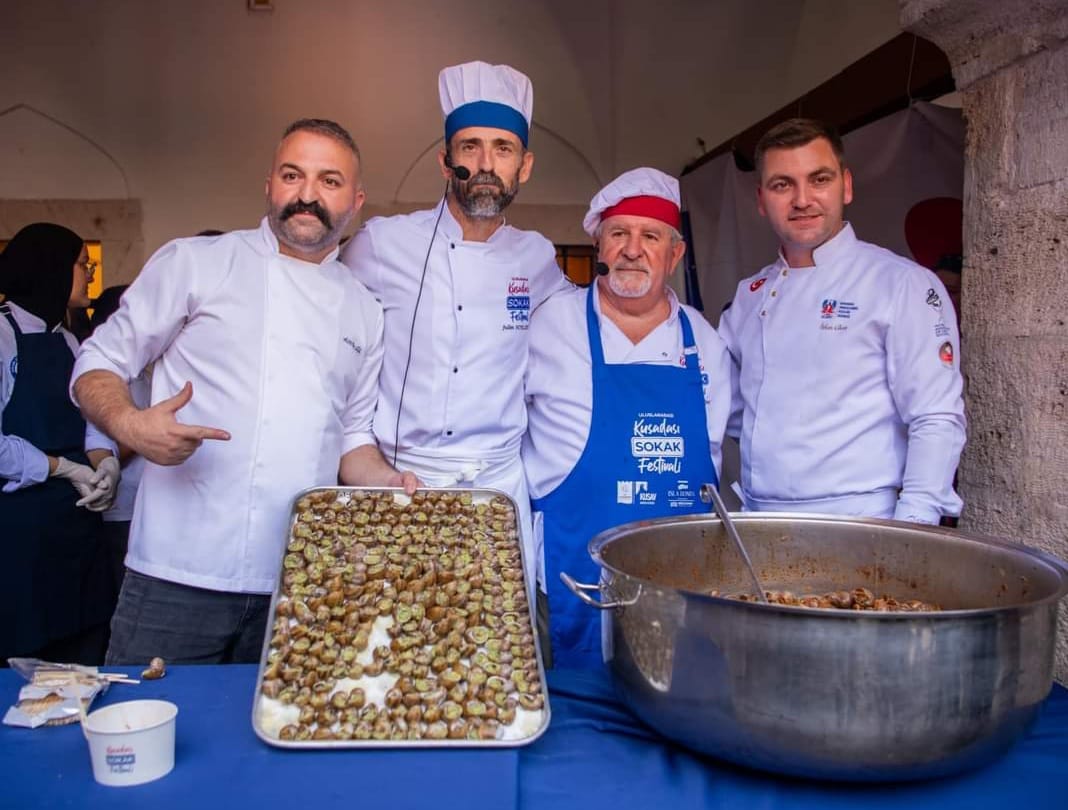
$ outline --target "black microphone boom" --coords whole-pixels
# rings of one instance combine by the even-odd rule
[[[600,276],[608,275],[610,271],[609,267],[606,263],[602,262],[598,262],[595,265],[595,269],[596,273]]]
[[[452,172],[455,177],[461,181],[465,181],[469,179],[471,175],[470,170],[463,166],[458,166],[453,164],[450,153],[446,152],[444,161],[447,168]]]

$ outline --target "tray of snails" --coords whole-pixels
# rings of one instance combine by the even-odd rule
[[[252,714],[253,731],[268,744],[290,748],[428,747],[494,747],[526,745],[536,739],[549,727],[550,711],[542,661],[536,639],[514,502],[503,493],[491,489],[429,488],[408,496],[400,489],[331,487],[306,490],[295,498],[263,648]]]

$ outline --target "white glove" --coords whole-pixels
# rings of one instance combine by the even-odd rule
[[[121,469],[119,461],[113,456],[107,456],[100,461],[92,478],[93,488],[83,488],[85,485],[75,485],[82,497],[76,502],[76,506],[83,506],[94,512],[102,512],[110,509],[116,497],[118,484],[121,477]]]
[[[75,504],[79,506],[84,506],[92,511],[105,511],[110,505],[114,498],[114,491],[107,488],[101,488],[95,482],[98,473],[87,465],[77,464],[61,456],[57,460],[57,466],[52,476],[68,479],[81,498]]]
[[[59,477],[68,479],[76,489],[78,484],[82,484],[92,490],[96,489],[94,480],[95,472],[90,466],[78,464],[59,455],[55,470],[50,474],[54,477]]]
[[[92,479],[92,483],[99,489],[103,489],[112,493],[116,493],[121,476],[121,468],[119,460],[113,456],[110,455],[103,458],[99,463]]]

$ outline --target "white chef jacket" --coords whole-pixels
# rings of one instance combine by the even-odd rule
[[[941,515],[958,515],[963,504],[951,486],[965,437],[958,331],[953,308],[943,286],[933,273],[894,253],[857,239],[848,222],[840,233],[814,251],[814,267],[790,268],[782,257],[739,285],[731,305],[722,315],[719,330],[735,362],[736,410],[727,432],[740,436],[743,495],[747,508],[759,511],[806,511],[886,517],[935,524]]]
[[[47,454],[19,436],[6,434],[3,430],[3,413],[14,392],[18,366],[16,336],[6,318],[0,315],[0,479],[3,483],[2,491],[9,492],[45,481],[49,476]],[[6,301],[1,305],[8,307],[14,319],[24,334],[38,334],[45,331],[46,326],[43,320],[10,301]],[[114,443],[88,422],[86,428],[86,449],[103,448],[116,452]],[[52,331],[62,334],[73,355],[79,350],[76,338],[61,325],[57,325]]]
[[[577,289],[552,297],[533,316],[530,331],[530,354],[525,383],[528,425],[522,446],[522,458],[531,498],[545,497],[564,481],[581,458],[589,435],[593,401],[592,363],[586,325],[586,290]],[[636,345],[607,317],[601,315],[600,296],[594,295],[594,305],[606,364],[647,364],[686,367],[678,310],[683,307],[692,326],[702,373],[710,454],[719,475],[722,442],[731,408],[731,359],[724,342],[700,312],[681,303],[669,287],[670,315]],[[539,582],[544,582],[544,565],[540,513],[533,514]]]
[[[502,224],[486,242],[464,241],[461,227],[444,202],[433,209],[368,221],[346,246],[341,258],[382,304],[385,315],[386,362],[382,370],[374,432],[386,457],[432,486],[464,485],[502,489],[517,502],[529,584],[533,578],[529,504],[519,453],[526,420],[522,389],[528,351],[529,315],[555,292],[573,287],[556,264],[553,245],[541,235]],[[420,296],[424,264],[427,273]],[[418,318],[412,323],[418,299]]]
[[[308,487],[336,484],[342,454],[373,441],[372,422],[382,350],[382,313],[371,295],[336,258],[336,250],[317,265],[279,254],[277,241],[265,218],[258,229],[171,241],[154,255],[123,297],[118,310],[82,346],[73,379],[92,369],[106,369],[128,382],[153,361],[152,404],[175,395],[188,380],[193,384],[192,400],[176,415],[182,423],[223,428],[233,436],[229,442],[207,441],[184,463],[170,467],[146,463],[134,510],[127,567],[144,574],[194,586],[223,591],[264,593],[273,590],[287,533],[287,515],[295,494]]]
[[[556,263],[554,246],[539,234],[503,225],[485,242],[463,241],[461,227],[445,204],[430,255],[414,330],[412,321],[431,234],[442,206],[406,215],[372,219],[347,243],[341,258],[384,306],[386,357],[380,380],[380,398],[374,426],[376,435],[388,457],[394,446],[444,458],[477,458],[502,452],[516,456],[527,421],[521,391],[527,356],[529,315],[553,292],[572,287]],[[397,435],[397,413],[403,384],[403,410]],[[406,384],[403,377],[410,347],[411,357]]]

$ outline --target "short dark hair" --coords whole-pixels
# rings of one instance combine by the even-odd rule
[[[326,136],[334,139],[350,149],[356,157],[358,162],[362,162],[359,148],[349,132],[343,127],[332,120],[312,118],[303,118],[295,121],[285,128],[282,138],[283,140],[292,134],[299,131],[307,131]]]
[[[846,167],[842,138],[835,127],[825,122],[814,119],[800,118],[792,118],[775,125],[762,136],[755,147],[754,160],[758,174],[762,173],[764,155],[771,149],[800,147],[820,138],[827,139],[842,168]]]

